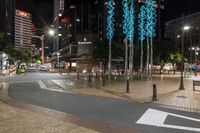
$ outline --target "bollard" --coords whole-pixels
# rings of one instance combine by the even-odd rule
[[[91,82],[91,75],[89,73],[88,77],[89,75],[88,80],[90,84]]]
[[[157,101],[157,91],[156,84],[153,84],[153,96],[152,100],[155,101]]]
[[[127,79],[126,82],[126,92],[129,93],[129,79]]]

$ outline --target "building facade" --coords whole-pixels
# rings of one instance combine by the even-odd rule
[[[63,15],[65,1],[63,0],[54,0],[54,18],[53,27],[56,32],[55,36],[54,34],[53,43],[53,52],[55,52],[59,50],[60,48],[60,42],[62,34],[60,32],[60,26],[61,28],[60,24],[60,20]]]
[[[32,45],[32,17],[30,13],[19,10],[16,10],[15,17],[15,46],[16,48],[25,49],[29,49],[29,50],[35,47],[35,45]]]
[[[15,8],[15,0],[0,0],[0,32],[3,32],[4,34],[4,44],[3,49],[6,45],[10,44],[14,44],[14,24]]]
[[[184,55],[191,58],[193,52],[191,51],[192,47],[199,47],[200,45],[200,12],[197,12],[186,16],[180,17],[179,18],[168,21],[165,24],[165,38],[167,38],[171,40],[175,43],[176,49],[179,50],[181,49],[182,37],[184,35],[184,53],[185,51]],[[183,27],[186,25],[190,26],[190,28],[188,31],[184,31],[184,34],[183,34],[182,35],[183,29]]]

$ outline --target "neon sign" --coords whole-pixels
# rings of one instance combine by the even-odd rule
[[[28,17],[28,13],[23,11],[19,11],[18,14],[19,15],[23,17]]]

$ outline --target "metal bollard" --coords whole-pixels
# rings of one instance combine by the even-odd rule
[[[153,96],[152,100],[155,101],[157,101],[157,91],[156,84],[153,84]]]
[[[126,82],[126,92],[129,93],[129,79],[127,79]]]

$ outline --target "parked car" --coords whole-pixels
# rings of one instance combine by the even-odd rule
[[[25,73],[26,69],[24,65],[19,65],[21,66],[18,66],[16,71],[17,71],[18,74],[23,73]]]
[[[41,65],[39,68],[40,71],[47,71],[45,72],[49,71],[49,70],[48,66]]]

